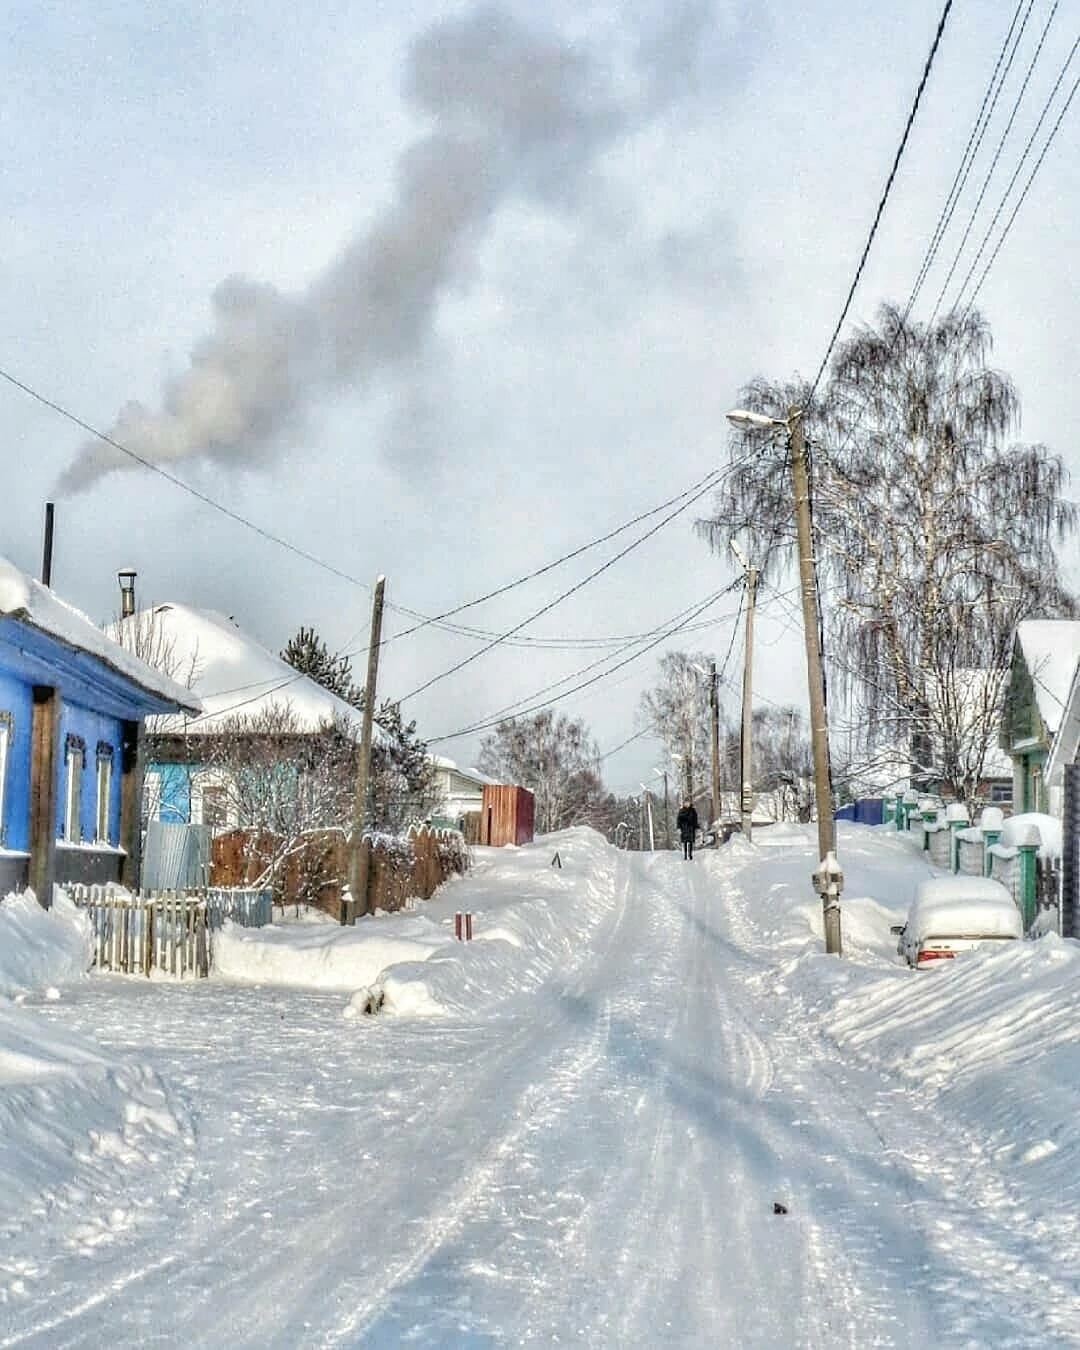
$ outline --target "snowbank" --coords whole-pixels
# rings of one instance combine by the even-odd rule
[[[89,923],[68,898],[65,892],[57,888],[52,910],[44,910],[31,891],[7,895],[0,906],[0,995],[12,996],[70,982],[83,974],[91,967],[92,953]]]

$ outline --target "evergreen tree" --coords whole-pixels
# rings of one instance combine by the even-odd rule
[[[422,819],[429,815],[434,802],[434,766],[427,753],[427,747],[417,734],[415,721],[403,723],[399,703],[386,699],[373,714],[373,721],[385,734],[385,740],[373,745],[370,778],[372,822],[379,829],[396,832],[413,819]],[[362,712],[365,704],[365,691],[354,684],[349,657],[332,655],[313,629],[302,627],[281,654],[283,660]]]
[[[353,684],[351,662],[347,656],[332,654],[313,628],[301,628],[280,654],[282,659],[299,672],[307,676],[345,701],[357,707],[362,707],[363,693]]]

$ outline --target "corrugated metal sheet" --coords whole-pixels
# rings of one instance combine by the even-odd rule
[[[151,820],[147,825],[143,854],[141,883],[144,890],[182,890],[206,887],[210,880],[211,834],[209,826],[174,824]]]

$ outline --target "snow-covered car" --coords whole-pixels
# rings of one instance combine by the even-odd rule
[[[898,937],[897,951],[913,969],[925,969],[984,943],[998,943],[1023,938],[1023,922],[1021,913],[1007,888],[999,882],[987,877],[956,875],[926,879],[918,885],[905,924],[892,930]]]

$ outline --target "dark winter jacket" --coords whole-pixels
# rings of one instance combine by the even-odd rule
[[[698,827],[698,815],[693,804],[681,807],[677,817],[677,824],[681,842],[691,841],[695,839]]]

